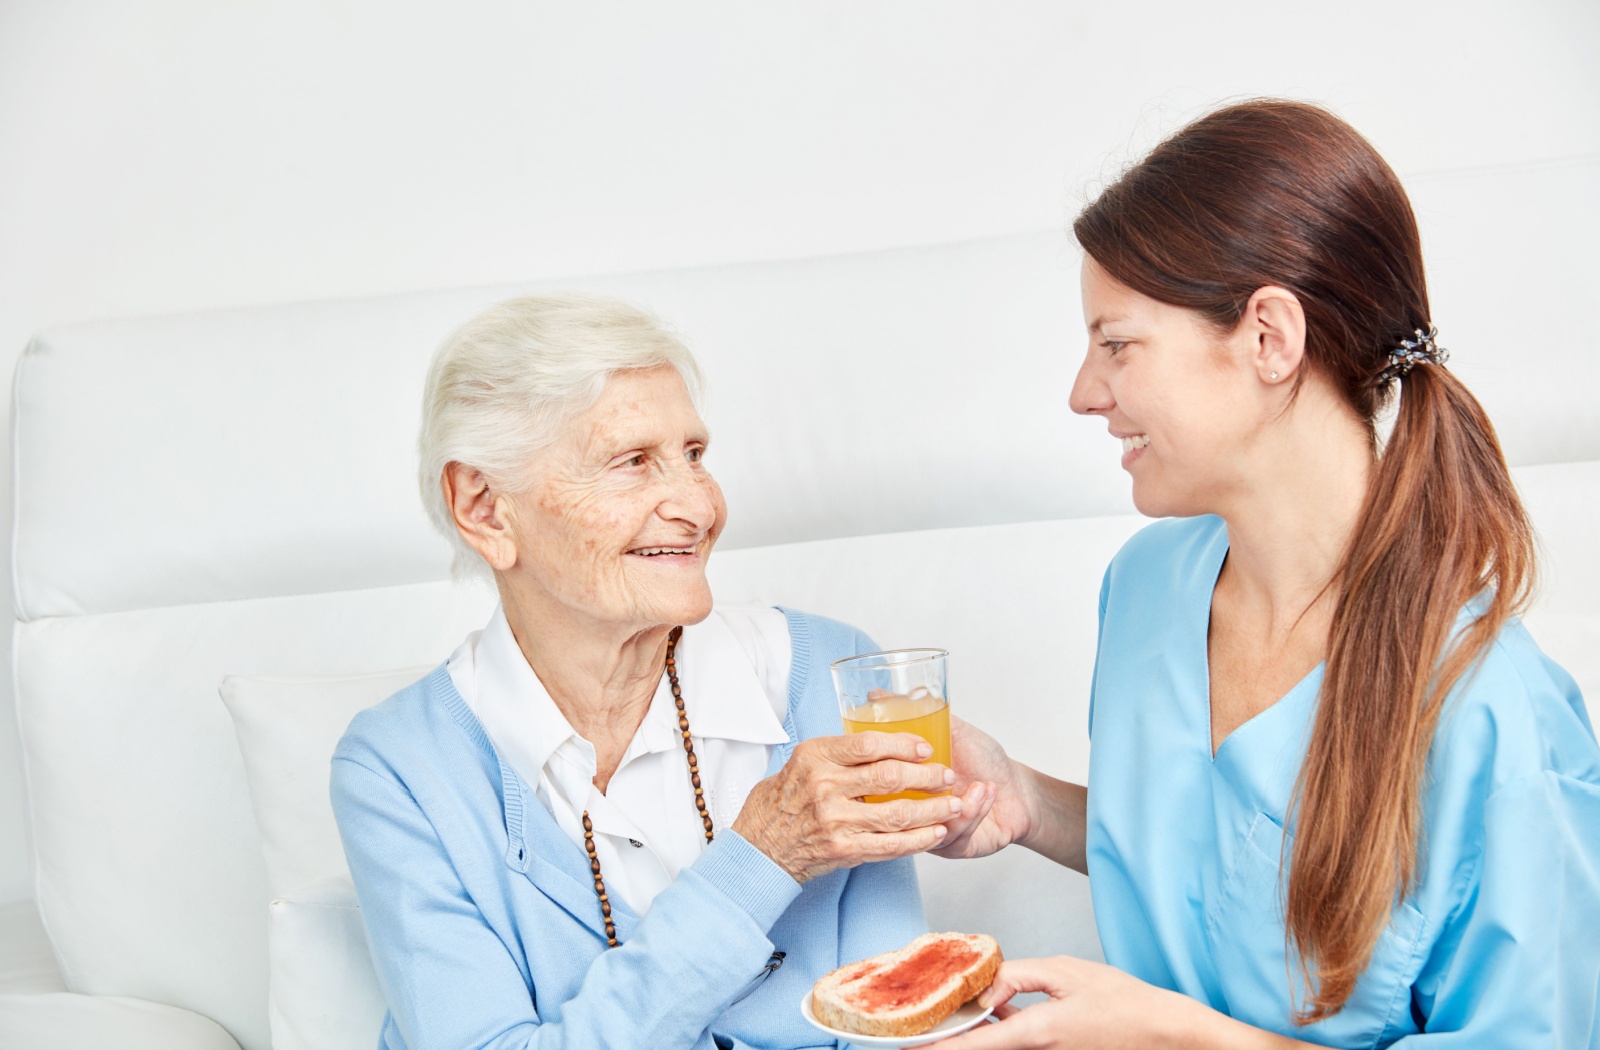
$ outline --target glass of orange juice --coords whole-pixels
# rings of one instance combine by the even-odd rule
[[[951,765],[951,743],[947,689],[947,650],[919,648],[862,654],[839,660],[831,665],[845,731],[851,733],[866,731],[907,732],[923,737],[934,749],[930,761],[947,766]],[[891,799],[930,797],[930,793],[910,790],[890,795],[866,795],[866,802],[879,802]]]

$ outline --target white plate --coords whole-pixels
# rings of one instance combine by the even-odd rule
[[[837,1030],[825,1025],[816,1018],[812,1011],[812,994],[808,990],[800,1004],[802,1015],[810,1024],[842,1041],[867,1050],[898,1050],[902,1048],[918,1047],[965,1031],[980,1023],[992,1013],[992,1008],[980,1007],[976,999],[969,1001],[932,1029],[919,1035],[898,1037],[869,1036]]]

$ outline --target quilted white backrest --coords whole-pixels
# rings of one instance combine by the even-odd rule
[[[216,686],[225,675],[356,674],[438,661],[488,614],[486,593],[445,583],[447,548],[427,527],[416,497],[412,452],[423,367],[441,337],[482,306],[520,290],[503,287],[76,327],[40,334],[20,363],[15,388],[15,672],[42,913],[72,990],[143,997],[191,1008],[222,1022],[248,1050],[266,1050],[266,894],[259,845],[236,741]],[[1082,345],[1074,252],[1054,233],[850,257],[556,282],[542,286],[612,293],[654,309],[683,332],[710,375],[711,465],[727,491],[731,520],[712,570],[721,599],[779,601],[857,622],[885,644],[949,644],[957,708],[1014,742],[1021,756],[1078,777],[1088,757],[1083,730],[1096,587],[1107,557],[1135,525],[1115,447],[1097,422],[1069,418],[1065,399]],[[1094,950],[1082,883],[1023,854],[969,867],[928,865],[930,909],[959,918],[991,903],[1032,950]],[[1573,458],[1600,459],[1588,389],[1545,383],[1550,420],[1570,420]],[[1524,396],[1501,358],[1479,361],[1459,350],[1452,367],[1494,397]],[[1573,464],[1580,488],[1563,515],[1589,529],[1600,479]],[[1592,347],[1551,346],[1545,361],[1571,354],[1574,375],[1593,370]],[[1573,616],[1588,617],[1595,604],[1578,596]]]
[[[445,334],[484,306],[524,289],[496,288],[85,326],[40,334],[18,367],[16,604],[24,619],[423,581],[443,574],[445,550],[418,510],[413,454],[424,364]],[[559,282],[540,286],[608,292],[652,309],[683,333],[710,375],[711,462],[734,503],[724,549],[834,536],[1107,513],[1129,508],[1116,463],[1095,427],[1067,425],[1066,395],[1081,342],[1075,255],[1061,235],[1046,234],[871,255]]]

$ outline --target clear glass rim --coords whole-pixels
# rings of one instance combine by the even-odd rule
[[[917,647],[858,654],[835,661],[829,666],[833,672],[915,666],[920,663],[930,662],[948,657],[948,651],[941,648]]]

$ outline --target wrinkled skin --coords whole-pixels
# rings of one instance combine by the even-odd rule
[[[954,774],[944,766],[921,762],[933,753],[931,746],[912,734],[863,733],[802,741],[782,770],[755,786],[733,828],[801,883],[839,868],[921,852],[935,846],[947,833],[941,822],[960,812],[961,800],[949,797],[867,803],[860,796],[895,793],[903,790],[944,791],[954,782]]]

